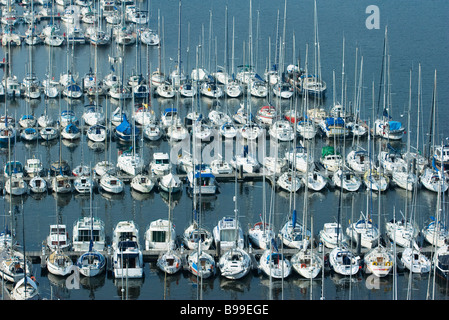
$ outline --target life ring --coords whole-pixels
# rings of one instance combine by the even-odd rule
[[[372,264],[377,266],[377,262],[375,261],[374,260]]]
[[[302,265],[301,263],[301,268],[306,268],[306,264],[304,262]]]
[[[388,261],[384,264],[387,266],[391,266],[393,264],[389,261]]]
[[[180,267],[179,266],[179,262],[176,263],[176,268]]]

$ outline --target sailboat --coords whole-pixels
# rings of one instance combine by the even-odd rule
[[[234,244],[225,252],[220,256],[218,263],[218,267],[221,271],[221,275],[226,278],[234,280],[243,278],[245,276],[249,273],[251,266],[251,258],[249,254],[243,249],[241,242],[241,229],[235,227],[234,232]],[[235,212],[234,221],[238,221],[237,215],[238,211],[237,204],[237,173],[235,176],[235,190],[234,201],[235,205],[234,212]],[[223,231],[221,231],[220,238],[220,249],[222,249]]]
[[[38,300],[40,299],[38,286],[37,285],[36,281],[30,277],[29,278],[28,276],[21,279],[16,283],[15,282],[14,287],[10,295],[12,300]]]
[[[278,236],[287,247],[299,249],[306,248],[308,247],[311,235],[311,231],[306,229],[302,224],[297,221],[296,210],[297,209],[293,209],[293,214],[292,212],[291,218],[286,221],[279,232]]]
[[[262,254],[259,261],[259,267],[263,272],[267,276],[274,279],[282,279],[287,278],[291,274],[292,268],[290,261],[281,253],[279,251],[273,239],[270,245]]]
[[[155,235],[162,238],[162,235],[168,239],[169,244],[162,248],[164,252],[160,254],[157,260],[156,265],[163,271],[168,274],[173,274],[179,271],[182,267],[182,259],[180,254],[174,250],[176,245],[174,239],[176,238],[174,226],[171,221],[171,191],[169,194],[169,202],[168,209],[169,207],[168,220],[168,234],[160,231],[152,230],[153,240]],[[163,246],[159,246],[160,249]],[[157,232],[157,234],[154,233]]]
[[[16,281],[13,283],[13,287],[10,293],[11,300],[36,300],[40,299],[39,291],[35,277],[31,275],[31,263],[27,260],[26,253],[24,214],[22,212],[23,234],[23,244],[22,259],[17,254],[13,254],[14,257],[11,262],[14,263],[9,266],[11,271],[16,273],[16,275],[20,275],[22,272],[22,278],[17,277]],[[20,253],[12,246],[8,248],[3,248],[3,250],[11,250],[12,254],[16,250],[16,253]],[[7,261],[2,261],[2,267],[4,267],[3,263],[9,261],[5,260]],[[19,269],[23,268],[23,270]]]
[[[64,250],[67,250],[70,246],[70,240],[66,231],[65,225],[57,222],[58,223],[50,225],[50,233],[47,239],[47,245],[52,251],[48,257],[47,255],[46,262],[47,268],[50,273],[59,276],[66,276],[70,274],[72,270],[73,265],[73,261],[67,254]],[[55,198],[55,202],[57,205],[57,195]],[[56,216],[58,220],[59,215],[58,211]]]
[[[347,245],[346,236],[342,230],[341,224],[337,222],[329,222],[325,223],[322,230],[320,230],[319,235],[320,239],[325,247],[332,249],[340,245]]]
[[[360,218],[356,222],[352,223],[347,227],[346,232],[347,236],[354,242],[357,243],[359,234],[360,236],[360,241],[361,241],[359,245],[366,248],[373,248],[377,241],[380,236],[379,231],[377,226],[373,224],[371,218],[366,218],[362,212]]]
[[[385,27],[384,51],[383,66],[383,70],[384,78],[383,82],[384,92],[384,102],[382,116],[374,121],[374,135],[390,140],[401,140],[405,132],[405,128],[400,121],[393,121],[390,115],[391,112],[390,107],[390,83],[387,84],[387,77],[390,78],[389,73],[389,58],[387,50],[387,27]]]
[[[89,247],[87,251],[81,254],[76,263],[79,269],[79,272],[84,276],[88,277],[92,277],[96,276],[101,273],[105,270],[106,263],[106,259],[104,255],[99,251],[94,248],[95,238],[94,231],[94,220],[92,208],[92,189],[90,192],[90,236]],[[104,247],[104,243],[103,241],[98,244]],[[99,238],[99,234],[97,232],[96,237]]]
[[[418,235],[419,231],[417,227],[413,222],[406,218],[399,220],[395,218],[386,223],[386,233],[389,239],[394,242],[398,245],[404,247],[414,246]]]
[[[365,270],[367,273],[371,273],[378,277],[383,277],[387,276],[390,272],[396,260],[393,250],[393,248],[388,249],[381,244],[380,237],[378,237],[377,242],[377,246],[375,246],[365,254],[364,259]],[[378,225],[380,225],[381,219],[381,212],[380,207],[381,201],[380,192],[379,190],[378,203]]]

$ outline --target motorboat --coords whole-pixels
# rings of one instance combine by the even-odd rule
[[[343,163],[343,159],[341,154],[335,150],[333,146],[324,146],[322,149],[322,154],[319,160],[320,162],[327,171],[335,172],[341,167]]]
[[[59,250],[66,251],[71,248],[71,243],[66,226],[65,224],[51,224],[49,233],[46,239],[46,243],[48,248],[53,252]]]
[[[210,167],[196,166],[195,170],[189,171],[187,177],[189,185],[189,189],[192,194],[200,195],[198,194],[207,195],[212,195],[217,193],[217,187],[215,175],[212,172]]]
[[[138,278],[142,278],[144,273],[144,266],[143,255],[139,243],[139,231],[137,225],[132,221],[119,221],[116,225],[113,231],[112,247],[113,251],[113,274],[116,279],[121,279],[128,278],[133,279]]]
[[[34,157],[33,158],[27,159],[25,163],[24,170],[25,174],[30,177],[33,177],[38,176],[42,174],[44,169],[43,166],[42,160]]]
[[[175,239],[176,241],[176,233],[174,224],[164,219],[158,219],[151,222],[147,228],[145,232],[145,250],[161,250],[165,251],[171,249],[176,249]]]
[[[215,247],[220,249],[221,252],[224,252],[234,247],[244,248],[244,239],[243,232],[239,223],[238,220],[232,217],[223,217],[213,229],[212,233],[214,238]]]
[[[149,165],[150,171],[155,175],[162,175],[160,176],[167,174],[170,170],[171,164],[170,166],[170,161],[168,153],[158,152],[157,152],[153,154],[153,158]]]
[[[91,244],[91,240],[93,241],[92,245],[92,249],[96,251],[101,251],[105,250],[106,246],[106,242],[105,225],[103,221],[96,217],[86,216],[78,219],[73,223],[72,240],[72,247],[73,251],[78,252],[82,252],[89,251]]]

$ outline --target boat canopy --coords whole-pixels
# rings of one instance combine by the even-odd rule
[[[131,124],[128,122],[126,114],[123,114],[123,121],[116,127],[116,131],[117,131],[125,135],[131,135],[133,132],[133,128]],[[137,127],[134,129],[135,131],[136,136],[140,130]]]
[[[334,155],[339,153],[337,152],[335,152],[335,150],[333,146],[324,146],[322,149],[322,156],[323,158],[329,155]]]
[[[389,121],[389,127],[390,131],[393,131],[400,130],[402,126],[401,122],[395,121]]]
[[[164,114],[175,113],[177,113],[177,109],[175,108],[167,108],[164,110]]]
[[[335,118],[336,117],[330,117],[326,118],[326,125],[329,126],[344,126],[344,122],[343,118],[339,117]]]

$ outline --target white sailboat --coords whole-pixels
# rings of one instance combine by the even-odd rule
[[[88,237],[88,249],[83,252],[77,260],[76,263],[82,276],[93,277],[99,275],[105,270],[106,264],[106,258],[100,251],[95,248],[95,245],[103,250],[105,245],[104,238],[104,226],[101,220],[97,219],[94,219],[92,209],[92,190],[90,193],[90,221],[85,217],[79,222],[88,222],[84,224],[90,224],[90,234],[84,234],[84,239],[77,238],[78,241],[84,245]],[[74,238],[75,236],[75,231],[81,232],[82,231],[79,224],[74,225]],[[99,240],[97,245],[95,239]],[[96,221],[96,228],[93,226]],[[78,227],[76,231],[75,226]]]
[[[226,278],[234,280],[243,278],[245,276],[249,273],[251,266],[251,258],[249,254],[244,250],[241,244],[241,239],[242,235],[239,233],[243,231],[239,228],[234,228],[234,243],[229,250],[222,254],[218,262],[218,266],[221,272],[221,275]],[[237,193],[237,176],[236,174],[235,185],[235,195],[233,200],[235,205],[234,212],[234,221],[238,221]],[[220,239],[220,250],[221,248],[222,240],[224,235],[221,230]]]
[[[366,248],[373,248],[377,242],[380,235],[379,233],[378,226],[374,225],[371,219],[365,217],[362,212],[360,218],[355,222],[350,224],[346,229],[346,233],[350,240],[356,243],[358,242],[358,238],[360,235],[360,241],[361,241],[359,245]]]
[[[294,209],[291,218],[286,221],[279,232],[279,237],[286,246],[292,248],[300,249],[308,247],[311,235],[311,231],[306,229],[302,224],[297,221],[296,213],[296,209]]]
[[[139,174],[134,177],[133,178],[130,184],[130,186],[132,189],[137,191],[141,193],[150,193],[153,189],[155,185],[155,182],[148,175],[140,174]]]
[[[290,261],[282,254],[277,251],[277,249],[270,247],[264,251],[260,258],[259,263],[259,267],[265,275],[274,279],[282,279],[286,278],[291,274],[292,268]]]

